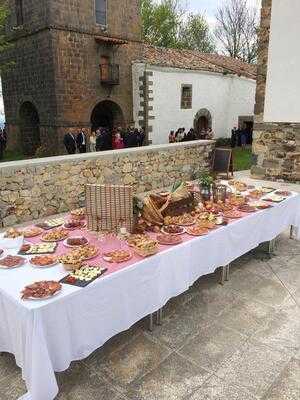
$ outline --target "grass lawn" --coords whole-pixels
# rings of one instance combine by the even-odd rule
[[[21,152],[15,151],[5,151],[4,156],[2,160],[0,160],[0,162],[12,161],[21,160],[28,158],[29,157],[25,157]]]
[[[249,170],[251,168],[252,162],[252,151],[251,147],[247,147],[245,148],[234,148],[233,150],[234,164],[234,170],[237,171]]]

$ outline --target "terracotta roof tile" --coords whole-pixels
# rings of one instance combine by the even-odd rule
[[[256,79],[256,65],[251,65],[236,59],[216,54],[212,54],[202,53],[197,51],[162,48],[145,44],[144,43],[142,52],[143,56],[141,61],[155,65],[178,68],[208,71],[220,73],[229,73],[253,79]]]

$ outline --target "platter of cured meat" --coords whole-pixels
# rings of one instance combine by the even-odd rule
[[[12,269],[17,268],[23,265],[26,261],[27,260],[22,257],[9,255],[1,259],[0,260],[0,269]]]
[[[39,281],[41,282],[36,282],[31,285],[26,286],[22,291],[21,294],[21,298],[24,300],[45,300],[50,298],[57,294],[61,291],[62,287],[61,283],[54,281]]]
[[[176,235],[160,234],[161,235],[157,235],[156,239],[160,245],[176,245],[182,243],[182,239],[180,236]]]

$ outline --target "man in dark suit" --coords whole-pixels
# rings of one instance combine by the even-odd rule
[[[68,153],[69,154],[75,154],[76,152],[76,138],[74,134],[75,133],[70,132],[65,134],[63,142]]]
[[[82,128],[81,130],[77,136],[76,140],[78,149],[80,153],[86,153],[87,149],[87,137],[85,132]]]
[[[3,154],[6,146],[6,138],[4,134],[3,133],[2,129],[0,127],[0,160],[4,159],[3,158]]]

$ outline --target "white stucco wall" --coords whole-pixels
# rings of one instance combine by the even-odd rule
[[[162,144],[167,142],[170,130],[176,130],[180,127],[185,127],[188,131],[193,125],[195,116],[200,109],[205,108],[209,110],[212,116],[213,129],[215,133],[216,137],[229,137],[233,126],[238,125],[238,116],[253,116],[254,112],[256,81],[244,78],[230,75],[224,76],[220,74],[209,73],[201,71],[192,71],[174,68],[160,67],[138,64],[133,65],[134,87],[134,115],[135,121],[139,121],[138,112],[142,109],[140,105],[139,87],[142,83],[138,81],[138,77],[143,75],[143,70],[152,71],[153,75],[150,79],[153,83],[153,94],[150,95],[155,99],[150,104],[154,109],[149,113],[156,118],[149,123],[153,126],[153,132],[149,135],[154,144]],[[181,109],[181,88],[183,84],[191,84],[193,87],[193,100],[192,109],[187,110]]]
[[[300,38],[300,0],[273,0],[272,5],[272,12],[269,49],[267,82],[266,89],[264,119],[267,122],[289,122],[300,123],[300,102],[299,98],[300,76],[299,72],[300,66],[299,37]]]

